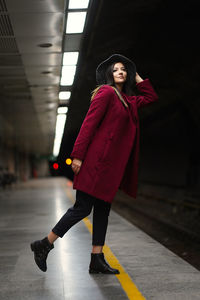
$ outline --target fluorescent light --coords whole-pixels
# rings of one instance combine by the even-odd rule
[[[55,136],[54,142],[53,153],[54,156],[58,156],[60,149],[60,147],[62,139],[64,129],[66,118],[66,114],[61,114],[57,115],[56,127]]]
[[[63,91],[59,93],[59,99],[62,100],[68,100],[70,98],[71,94],[71,92],[69,91]]]
[[[66,114],[68,110],[68,108],[66,107],[58,107],[57,112],[59,114]]]
[[[68,13],[66,29],[66,33],[82,33],[83,31],[84,26],[86,17],[86,12],[70,12]]]
[[[60,85],[63,86],[71,86],[72,85],[74,80],[74,76],[72,77],[61,77]]]
[[[56,158],[58,156],[60,148],[61,141],[55,138],[54,141],[53,154]]]
[[[78,60],[79,52],[64,52],[63,59],[63,65],[76,65]]]
[[[89,0],[70,0],[69,3],[69,9],[79,9],[88,8]]]
[[[56,128],[56,132],[55,136],[57,137],[61,137],[63,133],[65,123],[66,117],[66,115],[64,114],[59,114],[58,116],[57,114]]]
[[[72,65],[74,66],[62,66],[61,76],[63,77],[68,76],[74,76],[76,71],[76,66]]]
[[[62,68],[61,75],[61,79],[60,84],[65,86],[69,86],[73,84],[75,72],[76,72],[76,66],[63,66]]]

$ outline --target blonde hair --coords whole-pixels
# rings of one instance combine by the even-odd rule
[[[113,89],[119,98],[120,100],[126,108],[128,107],[127,103],[125,101],[119,91],[114,87],[109,85],[112,89],[113,87]],[[101,87],[105,85],[101,85],[97,87],[90,93],[92,94],[91,98],[91,102],[92,101],[98,92]]]
[[[103,85],[99,85],[101,86],[97,86],[91,93],[91,102],[93,99],[96,95],[99,90]]]

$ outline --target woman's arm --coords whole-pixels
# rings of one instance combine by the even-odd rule
[[[153,87],[148,79],[143,80],[139,75],[137,72],[135,78],[137,88],[141,94],[142,95],[136,96],[137,108],[145,106],[158,100],[158,97]]]
[[[136,74],[135,79],[136,83],[139,83],[143,81],[143,80],[136,71]]]

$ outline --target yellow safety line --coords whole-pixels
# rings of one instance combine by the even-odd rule
[[[119,281],[122,287],[130,300],[145,300],[144,296],[143,296],[134,283],[131,278],[125,271],[123,267],[121,265],[118,260],[109,247],[105,244],[104,247],[104,252],[107,262],[120,271],[120,274],[116,275],[115,275]],[[84,217],[83,221],[91,234],[92,234],[92,225],[89,219]],[[72,194],[68,188],[66,189],[67,195],[74,204],[75,200]]]

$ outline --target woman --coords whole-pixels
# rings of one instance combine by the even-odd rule
[[[108,222],[108,218],[112,201],[119,187],[131,196],[136,197],[139,147],[139,122],[137,109],[156,101],[158,97],[148,79],[143,80],[136,71],[135,64],[127,58],[118,54],[114,54],[100,64],[97,68],[96,73],[96,77],[99,87],[93,92],[91,104],[73,148],[71,155],[73,159],[72,164],[72,169],[74,172],[74,189],[76,189],[76,201],[73,207],[69,209],[52,230],[47,237],[42,240],[36,241],[31,244],[31,248],[34,253],[35,262],[42,271],[47,271],[46,261],[49,251],[54,248],[53,244],[58,237],[62,237],[71,227],[89,214],[93,207],[93,228],[91,261],[89,267],[89,273],[119,274],[119,270],[111,268],[105,260],[102,251],[105,239]],[[135,83],[140,95],[138,96],[131,96],[131,86]]]

